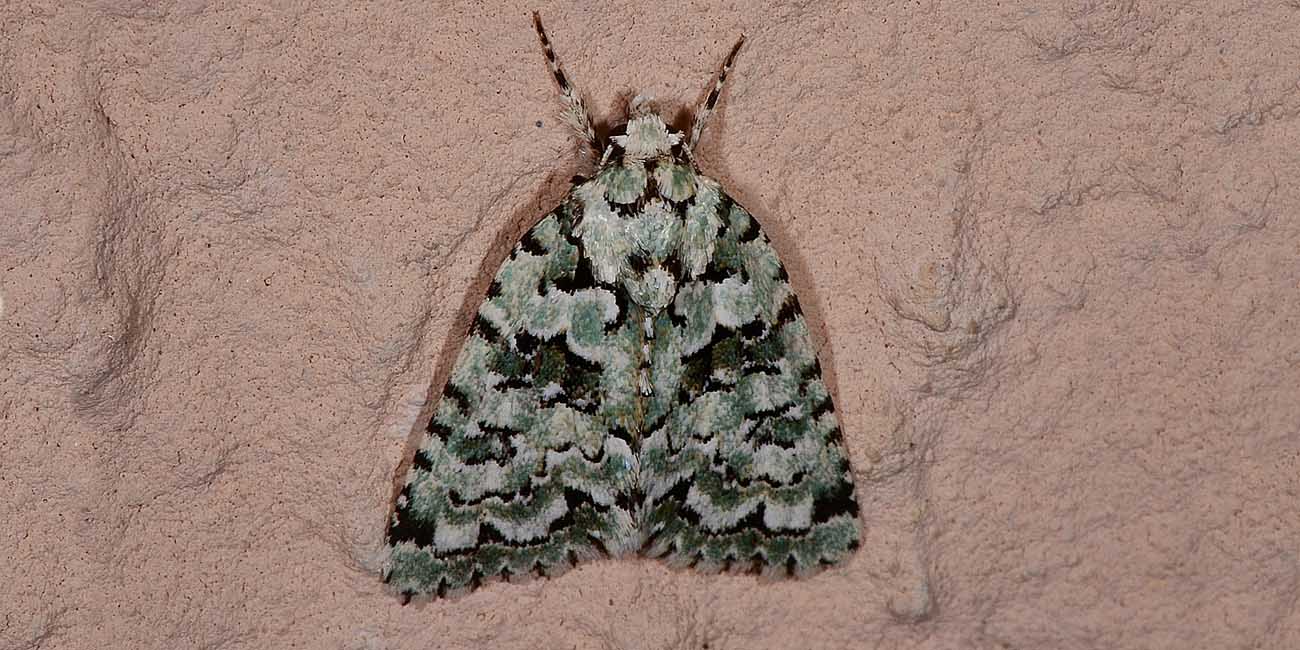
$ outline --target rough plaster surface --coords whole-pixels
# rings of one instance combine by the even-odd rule
[[[871,3],[841,1],[804,3],[609,3],[599,8],[328,2],[257,9],[261,3],[7,2],[0,13],[0,648],[960,648],[1300,648],[1300,217],[1300,7],[1295,2]],[[531,27],[528,10],[541,9],[563,61],[598,115],[613,114],[619,95],[644,89],[673,109],[694,105],[736,34],[749,36],[700,162],[761,219],[787,262],[817,334],[858,478],[866,543],[847,566],[806,581],[766,584],[749,577],[704,577],[644,561],[595,562],[557,579],[495,585],[459,599],[401,605],[375,575],[384,519],[431,390],[442,385],[474,304],[511,239],[556,202],[576,164]]]

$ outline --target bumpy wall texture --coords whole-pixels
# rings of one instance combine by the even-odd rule
[[[536,648],[1300,648],[1300,182],[1300,5],[1278,2],[916,3],[606,3],[600,7],[324,2],[310,5],[10,2],[0,10],[0,533],[0,648]],[[456,598],[403,600],[381,581],[386,521],[491,276],[523,232],[556,206],[583,163],[570,142],[528,15],[540,10],[567,71],[598,118],[616,115],[632,92],[643,91],[680,127],[738,34],[749,37],[695,158],[759,222],[790,275],[840,423],[860,514],[860,548],[830,570],[797,581],[691,571],[640,558],[588,561],[557,578],[490,584]]]

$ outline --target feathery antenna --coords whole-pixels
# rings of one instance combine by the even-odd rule
[[[588,147],[593,156],[598,155],[600,150],[591,119],[579,94],[569,82],[552,48],[541,22],[540,15],[536,12],[532,12],[533,22],[544,52],[550,70],[561,91],[561,99],[564,106],[561,118],[574,132],[580,143]]]

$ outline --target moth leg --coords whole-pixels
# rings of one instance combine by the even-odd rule
[[[533,22],[551,73],[562,91],[561,100],[565,106],[561,118],[574,132],[580,143],[588,148],[593,156],[601,150],[591,119],[579,94],[569,82],[552,48],[537,12],[533,12]]]
[[[603,168],[608,160],[610,156],[613,152],[613,145],[608,145],[604,150],[604,152],[601,157],[598,166],[599,167]]]
[[[730,69],[739,50],[744,42],[745,38],[742,34],[733,47],[722,65],[713,89],[709,94],[704,104],[696,113],[689,138],[686,144],[685,149],[689,156],[695,146],[699,141],[704,127],[716,104]]]

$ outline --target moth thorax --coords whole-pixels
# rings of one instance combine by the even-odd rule
[[[682,133],[669,130],[664,120],[659,115],[648,113],[634,116],[627,124],[625,135],[619,135],[612,138],[624,151],[624,163],[642,161],[670,153],[673,147],[682,142]]]

